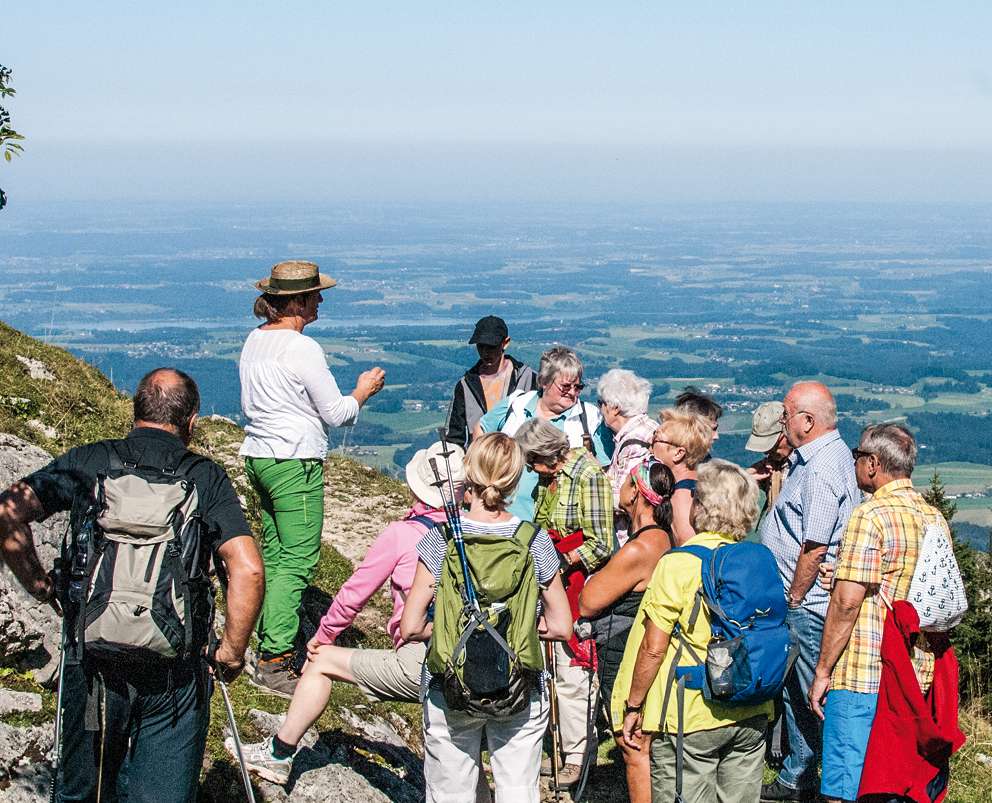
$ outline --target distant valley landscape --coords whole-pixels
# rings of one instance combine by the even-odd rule
[[[167,363],[191,372],[203,389],[203,410],[240,421],[237,357],[251,326],[252,283],[281,258],[312,258],[340,284],[326,294],[319,321],[306,330],[322,343],[339,384],[347,391],[360,371],[379,363],[387,372],[387,386],[352,429],[333,432],[333,447],[394,474],[443,422],[452,386],[476,358],[467,338],[477,317],[497,313],[510,323],[513,354],[532,363],[552,342],[574,346],[585,361],[587,385],[612,366],[631,368],[654,382],[653,412],[689,383],[700,386],[726,405],[716,455],[741,462],[754,460],[742,449],[755,404],[778,397],[795,378],[819,377],[837,393],[842,432],[851,444],[866,421],[905,419],[922,445],[916,481],[925,485],[936,468],[959,508],[954,524],[975,545],[986,549],[992,517],[992,312],[992,206],[838,205],[554,206],[344,206],[310,207],[47,204],[8,208],[0,221],[0,319],[29,334],[68,349],[97,366],[126,391],[150,368]]]

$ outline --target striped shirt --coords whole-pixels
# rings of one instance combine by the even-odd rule
[[[614,552],[615,538],[613,527],[614,498],[610,482],[599,466],[584,447],[571,449],[564,465],[551,485],[541,483],[538,490],[535,520],[539,526],[555,530],[563,537],[582,529],[585,541],[576,549],[585,568],[591,572],[607,561]]]
[[[531,541],[530,550],[538,584],[544,589],[551,583],[561,566],[560,558],[546,530],[541,529]],[[443,565],[448,543],[444,527],[436,526],[426,532],[417,546],[418,558],[432,574],[436,582],[440,581]],[[506,521],[487,523],[475,521],[463,516],[461,521],[463,535],[498,535],[511,539],[522,521],[515,516]],[[538,607],[538,615],[540,615],[541,605],[539,596]]]
[[[799,557],[806,542],[828,547],[824,561],[835,561],[841,534],[855,506],[861,502],[862,496],[855,479],[854,463],[850,450],[835,429],[794,450],[789,462],[789,472],[774,506],[762,521],[759,530],[759,539],[774,555],[785,589],[789,589],[793,581]],[[829,598],[828,592],[814,582],[803,601],[803,607],[825,618]]]
[[[834,576],[835,580],[847,580],[864,584],[868,589],[847,645],[832,673],[831,688],[864,693],[878,693],[881,674],[880,650],[886,611],[881,595],[891,602],[907,599],[926,525],[935,521],[945,528],[947,524],[936,509],[927,504],[908,479],[900,479],[889,483],[876,491],[872,498],[855,508],[843,536]],[[928,688],[933,677],[934,659],[932,652],[917,648],[912,657],[922,689]]]

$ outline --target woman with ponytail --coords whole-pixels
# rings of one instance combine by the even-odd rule
[[[619,490],[619,506],[626,514],[631,524],[627,541],[602,569],[587,580],[579,598],[580,615],[591,620],[598,650],[598,668],[602,698],[608,709],[628,635],[647,585],[661,556],[677,543],[672,531],[672,513],[671,496],[675,482],[672,472],[663,464],[652,459],[635,466]],[[624,756],[630,800],[634,803],[647,803],[651,800],[650,750],[633,751],[618,739]],[[621,730],[622,722],[610,722],[615,732]]]
[[[497,799],[538,803],[541,747],[549,713],[549,701],[541,681],[531,691],[529,703],[516,714],[494,715],[458,710],[449,703],[441,686],[442,676],[431,677],[424,713],[424,767],[427,803],[474,803],[479,766],[477,761],[483,732],[487,740]],[[464,500],[468,507],[461,515],[461,529],[468,541],[477,536],[514,538],[522,521],[507,510],[507,504],[517,486],[525,462],[519,446],[506,434],[489,432],[474,440],[466,455]],[[571,613],[559,573],[559,557],[547,532],[539,529],[530,542],[529,553],[539,590],[534,626],[542,640],[566,639],[571,633]],[[422,640],[431,637],[433,626],[427,614],[443,581],[442,571],[449,542],[441,526],[428,530],[418,545],[419,562],[399,627],[405,640]],[[476,577],[477,584],[485,588],[485,577]],[[472,544],[467,543],[470,564]]]

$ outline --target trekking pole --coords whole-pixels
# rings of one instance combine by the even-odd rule
[[[58,674],[58,689],[56,699],[56,707],[54,743],[54,758],[50,788],[50,803],[55,802],[58,778],[62,757],[63,702],[64,676],[66,657],[66,628],[64,617],[60,643],[60,654]]]
[[[557,675],[557,665],[553,642],[544,642],[546,662],[549,674],[549,687],[550,709],[549,724],[551,735],[551,745],[552,789],[556,803],[560,800],[560,792],[559,779],[561,767],[560,748],[560,720],[557,697],[556,679]]]
[[[438,431],[442,449],[441,454],[445,460],[446,480],[442,478],[435,459],[431,458],[429,463],[440,491],[446,517],[451,528],[456,551],[458,555],[463,574],[463,580],[468,601],[475,610],[479,609],[474,586],[471,580],[467,555],[465,549],[460,514],[454,491],[454,486],[451,474],[450,457],[453,453],[445,440],[445,431],[442,427]]]
[[[221,691],[237,755],[248,800],[252,803],[256,803],[247,767],[243,756],[242,745],[227,687],[219,669],[213,674]]]

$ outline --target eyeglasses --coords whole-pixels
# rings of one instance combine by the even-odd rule
[[[654,446],[656,444],[665,444],[671,446],[675,448],[683,448],[681,445],[671,441],[660,438],[653,438],[650,445]]]
[[[870,452],[862,450],[858,448],[852,448],[851,451],[852,456],[855,462],[861,458],[866,457],[872,456],[875,454]]]
[[[584,383],[579,382],[567,383],[560,383],[556,381],[554,384],[562,395],[569,395],[573,393],[578,394],[586,387]]]
[[[787,415],[783,410],[783,412],[779,419],[779,423],[784,424],[788,422],[792,418],[798,415],[804,414],[812,416],[812,414],[807,411],[799,410]]]

